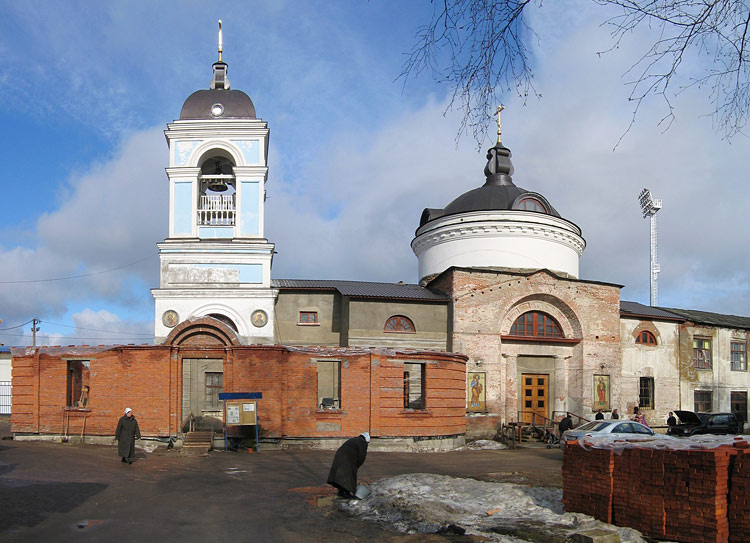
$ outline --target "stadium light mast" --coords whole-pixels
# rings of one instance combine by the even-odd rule
[[[649,189],[644,188],[638,196],[644,218],[650,218],[650,306],[658,306],[658,274],[660,270],[658,262],[658,238],[656,213],[661,209],[662,205],[661,199],[653,199]]]

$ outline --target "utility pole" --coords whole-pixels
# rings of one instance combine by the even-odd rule
[[[41,329],[37,326],[40,322],[41,321],[37,318],[33,318],[32,321],[32,329],[31,327],[32,335],[32,346],[35,347],[36,345],[36,333]]]
[[[660,269],[658,262],[658,237],[656,213],[662,208],[662,203],[661,199],[653,199],[649,189],[644,188],[638,196],[644,218],[650,217],[650,305],[653,307],[658,306],[658,276]]]

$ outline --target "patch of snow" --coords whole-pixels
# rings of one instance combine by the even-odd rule
[[[732,444],[738,441],[745,441],[744,436],[726,435],[699,435],[688,437],[678,437],[663,435],[656,437],[649,437],[642,439],[635,437],[629,439],[603,435],[599,436],[588,436],[578,440],[578,445],[586,449],[591,448],[620,450],[628,448],[642,448],[677,450],[690,450],[711,449]]]
[[[645,543],[639,532],[632,529],[611,526],[579,513],[565,513],[562,504],[562,490],[525,486],[508,483],[495,483],[431,474],[407,474],[377,481],[370,486],[371,494],[363,500],[337,500],[338,507],[352,515],[384,524],[403,533],[432,533],[451,524],[465,528],[468,534],[482,535],[490,541],[502,543],[524,543],[523,539],[493,532],[492,527],[511,527],[532,524],[541,534],[547,530],[572,534],[584,530],[598,528],[619,532],[621,543]]]
[[[140,441],[135,444],[135,448],[143,450],[147,452],[152,452],[160,446],[159,443],[151,441]]]
[[[490,440],[477,440],[455,449],[453,449],[457,451],[466,450],[498,450],[507,449],[508,447],[502,443]]]

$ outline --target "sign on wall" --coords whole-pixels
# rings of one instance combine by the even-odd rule
[[[594,394],[592,411],[596,411],[600,409],[607,412],[610,408],[610,379],[609,375],[594,375]]]
[[[467,411],[472,412],[482,412],[486,411],[486,372],[468,372],[467,377]]]

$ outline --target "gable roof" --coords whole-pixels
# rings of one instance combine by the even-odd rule
[[[283,291],[298,290],[308,290],[337,291],[343,296],[355,298],[384,299],[390,299],[429,302],[450,302],[450,297],[443,293],[416,284],[398,283],[386,283],[339,280],[313,280],[291,279],[272,279],[272,287]]]
[[[750,317],[730,315],[694,310],[690,310],[670,308],[662,308],[668,311],[682,316],[686,320],[701,324],[704,324],[728,328],[743,329],[750,329]]]
[[[620,311],[621,317],[626,317],[641,318],[661,320],[669,320],[682,322],[686,319],[678,314],[667,311],[661,308],[644,305],[636,302],[622,301],[620,303]]]

